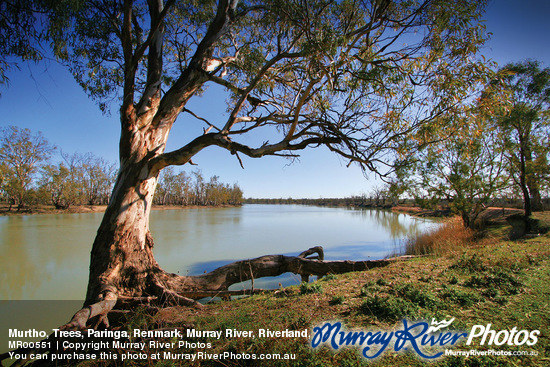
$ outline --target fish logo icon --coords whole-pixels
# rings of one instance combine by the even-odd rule
[[[434,333],[441,329],[448,327],[455,319],[454,317],[448,321],[447,320],[443,320],[438,322],[436,319],[432,318],[431,324],[432,325],[428,328],[427,333]]]

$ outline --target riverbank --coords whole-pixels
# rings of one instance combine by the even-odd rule
[[[327,277],[308,287],[295,286],[238,300],[210,304],[202,311],[182,307],[167,308],[153,315],[142,309],[131,316],[130,325],[146,325],[148,329],[177,327],[201,330],[222,330],[235,329],[240,331],[266,329],[275,331],[312,329],[316,325],[339,321],[347,329],[381,332],[404,329],[402,318],[409,320],[454,320],[449,329],[470,332],[475,325],[489,326],[494,331],[506,330],[507,335],[514,330],[539,331],[537,342],[515,346],[511,343],[488,344],[477,337],[470,346],[463,342],[447,349],[457,352],[494,350],[503,354],[520,352],[526,355],[517,356],[473,354],[468,357],[455,355],[442,357],[433,362],[432,366],[546,366],[550,359],[549,308],[550,290],[547,283],[550,278],[550,237],[548,233],[531,238],[512,241],[507,239],[510,227],[502,223],[491,227],[484,238],[469,247],[449,249],[445,255],[421,257],[395,263],[387,267],[367,271]],[[212,343],[208,353],[241,353],[252,354],[273,353],[295,355],[297,360],[270,361],[272,366],[371,366],[373,361],[362,357],[356,348],[343,346],[336,351],[327,346],[311,349],[309,338],[287,336],[264,338],[223,337],[219,338],[200,338],[190,341]],[[423,366],[427,361],[414,352],[396,351],[389,346],[374,363],[378,366]],[[222,365],[241,366],[261,366],[263,361],[237,360],[224,360]],[[536,217],[550,227],[550,213],[537,213]],[[195,353],[194,349],[173,349],[173,353]],[[174,366],[200,365],[187,362],[171,361]],[[219,365],[218,361],[203,361],[200,366]],[[426,354],[433,355],[436,351],[428,347]]]
[[[9,206],[5,204],[0,204],[0,216],[20,216],[27,215],[50,214],[64,214],[83,213],[87,213],[104,212],[106,208],[106,205],[87,206],[76,205],[78,206],[72,206],[67,209],[57,209],[52,205],[40,205],[29,207],[24,208],[18,211],[16,207],[9,210]]]
[[[15,216],[30,215],[53,214],[64,214],[87,213],[94,213],[105,212],[107,205],[96,205],[92,206],[86,205],[82,205],[72,206],[67,209],[57,209],[53,206],[42,205],[24,209],[20,211],[13,208],[10,212],[7,205],[1,204],[0,207],[0,216]],[[193,205],[185,206],[168,205],[160,206],[154,204],[152,210],[169,210],[186,209],[209,208],[213,208],[234,207],[237,205],[204,206]]]

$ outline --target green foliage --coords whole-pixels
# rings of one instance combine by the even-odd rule
[[[378,3],[374,2],[322,1],[309,2],[283,1],[229,2],[227,8],[210,1],[167,2],[162,13],[145,1],[100,3],[64,1],[40,3],[46,38],[44,44],[52,47],[56,57],[68,65],[78,83],[105,111],[114,97],[121,97],[125,107],[140,109],[139,116],[151,107],[151,118],[156,114],[158,105],[149,103],[152,98],[158,101],[165,94],[158,118],[164,121],[168,132],[177,115],[167,111],[189,111],[183,107],[193,96],[200,96],[211,82],[223,85],[229,93],[227,129],[217,129],[220,137],[226,137],[229,129],[235,138],[262,127],[275,127],[285,145],[269,144],[269,152],[252,150],[232,144],[228,151],[258,156],[288,150],[299,150],[316,143],[329,144],[331,150],[361,164],[364,169],[377,170],[376,156],[389,152],[401,155],[426,143],[420,139],[409,139],[405,136],[429,123],[444,111],[454,108],[456,101],[467,98],[471,86],[483,78],[486,66],[473,58],[485,41],[484,25],[479,21],[486,5],[485,1],[461,2],[439,1],[428,6],[412,1]],[[193,73],[201,68],[209,73],[195,78]],[[341,140],[351,140],[354,144],[346,144]],[[253,120],[259,124],[246,125]]]
[[[387,321],[396,321],[408,317],[413,319],[418,317],[420,309],[415,303],[403,298],[392,296],[382,296],[376,295],[374,296],[369,296],[362,304],[359,309],[363,314],[374,317],[380,320]]]
[[[468,256],[464,253],[456,262],[449,267],[449,269],[456,269],[461,270],[467,272],[479,272],[487,270],[487,266],[483,262],[479,256],[475,254]]]
[[[66,167],[63,163],[59,163],[59,165],[48,165],[43,167],[43,171],[41,184],[43,189],[47,191],[51,198],[52,204],[58,209],[67,209],[72,205],[79,201],[81,194],[81,190],[80,183],[76,175],[77,172]]]
[[[479,295],[475,293],[462,290],[458,288],[452,287],[454,288],[449,288],[442,291],[440,295],[442,298],[463,307],[470,307],[476,303],[477,303],[483,300]]]
[[[107,203],[115,176],[115,165],[108,162],[91,154],[69,154],[61,153],[62,161],[55,164],[45,164],[55,149],[40,133],[34,135],[30,130],[9,126],[1,130],[0,145],[0,157],[3,161],[0,165],[0,192],[1,198],[7,201],[10,206],[17,205],[19,209],[27,204],[52,204],[59,209],[66,209],[75,204],[85,204],[94,205]]]
[[[549,162],[550,154],[550,68],[542,68],[538,61],[526,61],[505,65],[486,88],[482,100],[483,105],[487,107],[488,113],[495,121],[503,138],[508,170],[513,177],[517,188],[523,198],[527,217],[533,212],[542,210],[541,191],[549,188],[550,166]]]
[[[476,289],[483,288],[487,289],[487,295],[494,294],[496,297],[497,293],[493,290],[498,290],[506,294],[511,295],[520,293],[521,289],[524,285],[522,281],[520,280],[509,271],[502,268],[497,268],[479,275],[473,275],[469,280],[465,282],[465,286],[471,287]]]
[[[489,119],[485,118],[480,109],[471,106],[462,111],[454,111],[442,117],[439,125],[425,133],[431,141],[424,149],[415,152],[410,156],[412,160],[411,164],[404,166],[397,172],[398,182],[423,207],[433,207],[447,200],[452,211],[461,216],[465,227],[474,227],[479,214],[484,210],[484,204],[489,203],[509,185],[509,178],[504,157],[503,138]]]
[[[325,275],[322,279],[324,281],[328,281],[335,280],[339,277],[335,274],[329,274]]]
[[[230,185],[220,182],[218,176],[212,176],[208,182],[205,182],[201,170],[194,170],[190,175],[184,171],[175,174],[173,167],[167,167],[161,174],[157,186],[157,193],[153,202],[158,205],[180,205],[184,206],[188,205],[209,206],[232,205],[240,205],[243,201],[243,192],[237,184]]]
[[[14,57],[24,60],[38,61],[43,59],[42,49],[37,45],[41,37],[40,31],[37,26],[35,16],[32,10],[32,2],[18,1],[19,2],[3,1],[0,4],[0,85],[4,84],[9,82],[8,73],[10,69],[17,68],[17,64],[13,62]]]
[[[345,297],[341,295],[339,296],[333,296],[329,302],[330,305],[341,305],[345,301]]]
[[[308,294],[323,293],[323,288],[321,283],[317,282],[312,283],[302,282],[300,285],[300,293],[303,295]]]
[[[0,189],[10,204],[15,205],[20,209],[28,202],[35,180],[35,176],[41,163],[48,159],[52,153],[54,149],[41,133],[34,134],[28,129],[24,129],[14,126],[9,126],[0,129],[0,157],[2,178],[0,182],[2,185]]]
[[[411,302],[423,308],[434,310],[440,305],[439,299],[427,288],[421,288],[410,283],[404,283],[406,284],[401,284],[393,288],[396,294],[400,297],[407,299]]]
[[[381,290],[381,287],[374,281],[369,281],[360,289],[360,294],[362,297],[369,296]]]
[[[380,286],[384,286],[388,285],[388,281],[384,278],[379,278],[378,280],[377,278],[376,284]]]

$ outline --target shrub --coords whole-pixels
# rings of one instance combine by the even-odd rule
[[[300,286],[300,292],[302,295],[306,294],[323,293],[323,289],[321,284],[316,282],[312,283],[302,282]]]
[[[421,307],[433,310],[438,306],[440,302],[436,296],[430,291],[426,289],[420,289],[409,283],[400,285],[395,288],[396,293],[402,297],[407,299],[413,303]]]
[[[327,281],[334,280],[338,278],[337,275],[333,274],[329,274],[325,275],[322,279],[323,281]]]
[[[360,307],[360,310],[363,314],[373,316],[380,320],[395,321],[407,317],[416,318],[419,313],[419,308],[417,305],[406,299],[392,296],[383,297],[375,296],[368,297]]]
[[[477,294],[471,292],[465,291],[455,288],[451,288],[444,291],[441,295],[442,298],[450,301],[461,306],[469,307],[482,300]]]
[[[476,272],[481,272],[487,270],[487,266],[485,265],[477,254],[475,254],[469,257],[463,254],[461,258],[451,266],[450,265],[450,269],[454,269],[461,270],[473,273]]]
[[[340,305],[344,303],[345,297],[341,295],[339,296],[334,296],[329,302],[330,305]]]
[[[497,269],[490,273],[486,273],[479,275],[473,275],[465,284],[466,286],[474,288],[485,288],[487,296],[496,293],[493,291],[497,289],[507,294],[518,294],[523,286],[523,283],[509,272],[502,269]]]
[[[379,278],[376,282],[376,284],[380,286],[384,286],[388,285],[388,281],[387,280],[383,278]]]
[[[368,281],[361,289],[360,293],[362,297],[368,296],[376,292],[380,291],[381,287],[376,284],[376,282],[372,281]]]

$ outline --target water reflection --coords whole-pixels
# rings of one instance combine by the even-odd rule
[[[2,285],[0,292],[0,299],[83,299],[87,277],[90,248],[102,214],[88,214],[46,215],[3,217],[0,221],[0,262]]]
[[[382,258],[395,251],[397,241],[426,227],[430,222],[415,219],[405,215],[382,211],[290,205],[246,205],[239,208],[193,209],[153,211],[151,217],[151,228],[155,242],[155,256],[160,265],[168,271],[183,274],[200,274],[236,260],[247,259],[269,254],[295,255],[312,246],[323,245],[327,259],[375,259]],[[0,218],[0,279],[2,283],[0,299],[50,300],[55,299],[83,299],[88,275],[89,254],[94,237],[102,217],[101,213],[90,214],[42,215]],[[255,282],[255,287],[275,287],[280,283],[286,284],[299,282],[299,278],[289,276]]]

